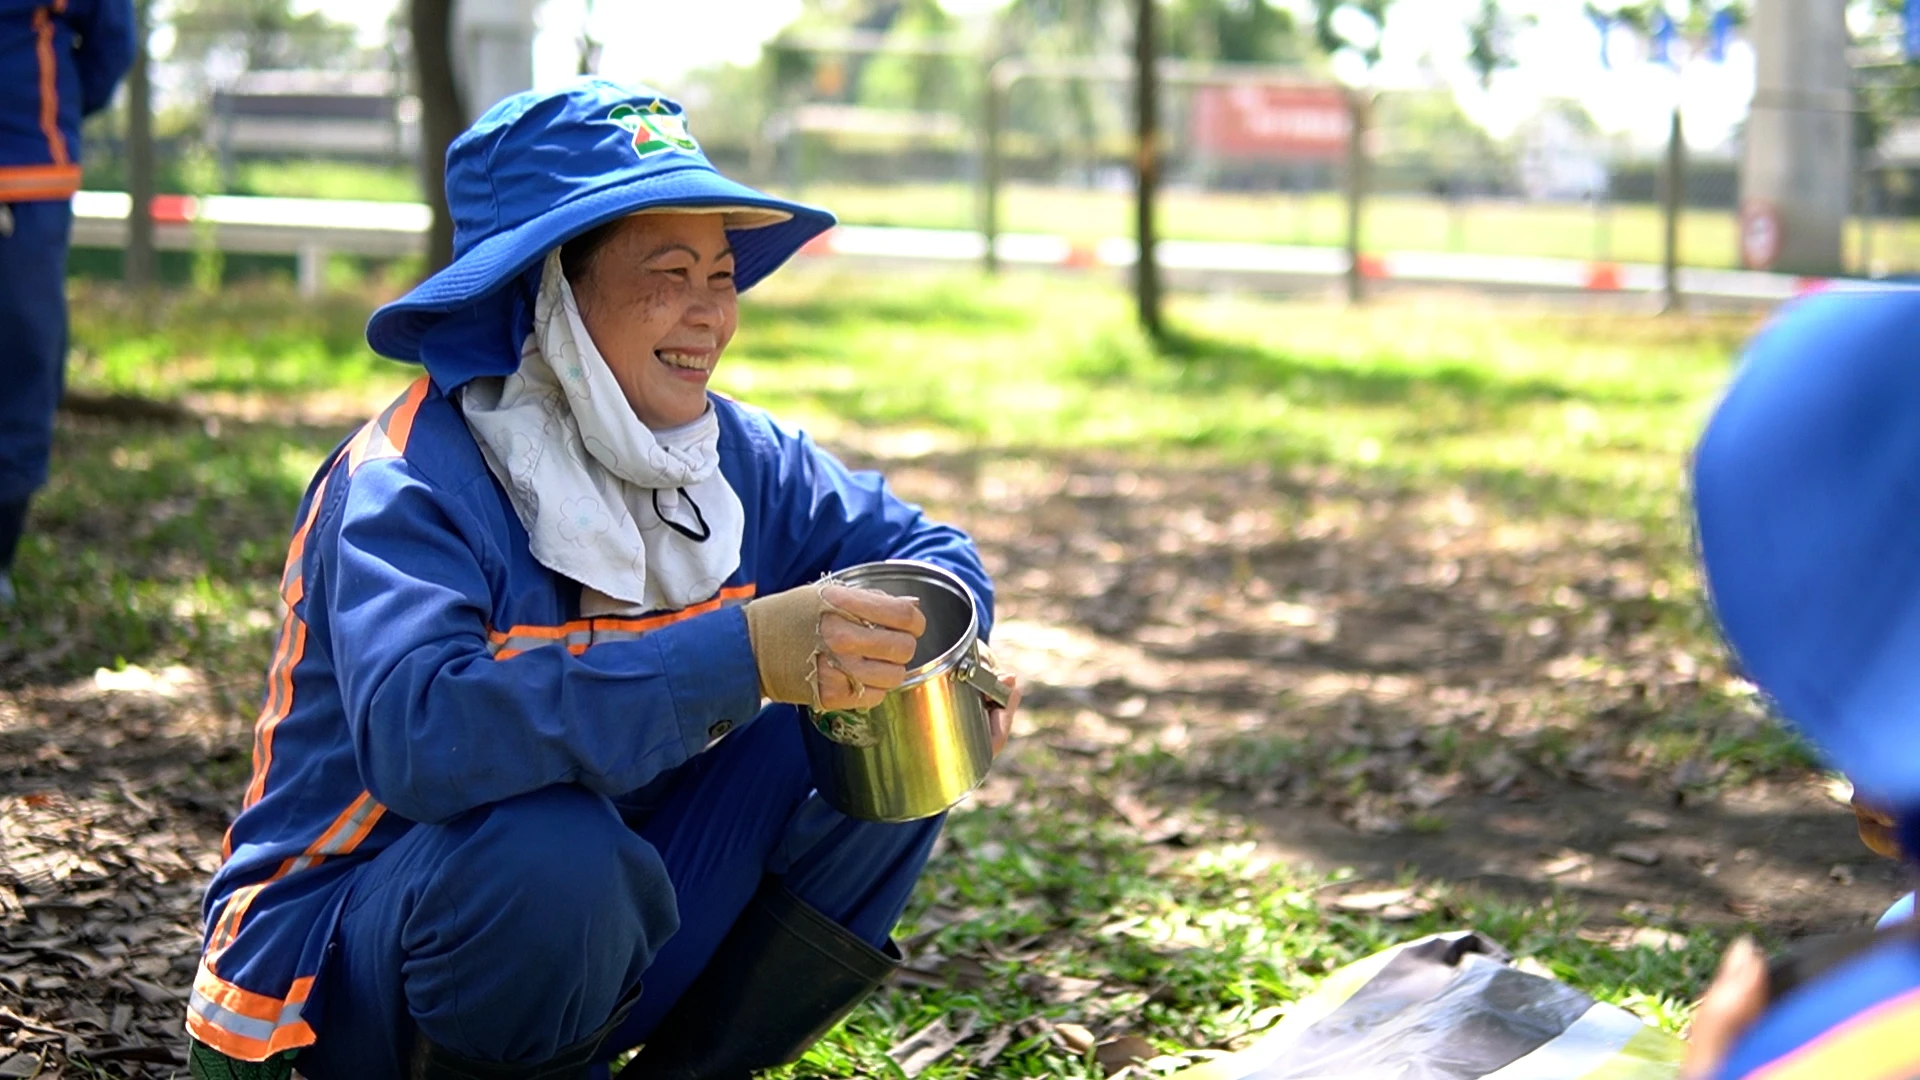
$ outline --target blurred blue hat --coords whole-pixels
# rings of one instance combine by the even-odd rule
[[[1726,637],[1750,676],[1777,703],[1779,710],[1867,795],[1912,817],[1920,807],[1920,289],[1887,288],[1817,294],[1788,306],[1758,335],[1698,446],[1693,469],[1698,541],[1711,599]]]
[[[644,87],[627,87],[603,78],[582,78],[556,90],[524,92],[497,103],[449,146],[446,163],[446,192],[454,226],[453,261],[404,296],[374,312],[367,328],[367,340],[377,354],[418,362],[424,335],[449,315],[473,306],[542,261],[551,249],[596,226],[643,210],[671,208],[723,211],[734,256],[736,288],[746,290],[835,223],[828,211],[772,197],[722,176],[699,150],[680,104]]]

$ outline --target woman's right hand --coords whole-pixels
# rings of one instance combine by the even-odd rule
[[[770,699],[824,709],[866,708],[879,703],[887,691],[904,681],[920,635],[926,630],[926,619],[915,600],[836,584],[814,584],[763,597],[746,605],[746,616],[764,695]]]

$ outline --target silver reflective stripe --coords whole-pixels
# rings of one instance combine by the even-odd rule
[[[221,1029],[241,1037],[264,1042],[270,1040],[275,1031],[300,1020],[303,1001],[284,1004],[277,1021],[261,1020],[243,1016],[216,1004],[196,989],[190,994],[190,1006],[194,1012]]]

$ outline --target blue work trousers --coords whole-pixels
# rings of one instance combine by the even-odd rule
[[[295,1067],[312,1080],[399,1080],[416,1032],[464,1057],[533,1065],[594,1033],[636,982],[645,987],[627,1018],[602,1048],[606,1059],[643,1041],[710,959],[767,874],[779,874],[797,896],[871,944],[882,945],[903,910],[940,828],[941,818],[901,825],[854,821],[831,809],[813,792],[794,708],[777,705],[681,769],[671,793],[652,811],[624,819],[613,801],[575,786],[555,786],[478,809],[441,825],[418,825],[357,873],[318,988],[324,991],[316,1045],[301,1052]]]
[[[0,387],[0,504],[20,504],[46,483],[55,412],[63,389],[68,341],[66,272],[72,217],[69,201],[38,201],[7,204],[12,221],[11,232],[0,236]]]

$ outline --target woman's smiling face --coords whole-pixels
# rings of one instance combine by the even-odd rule
[[[634,215],[618,222],[605,242],[592,249],[569,278],[584,325],[612,371],[635,415],[656,431],[699,420],[707,408],[706,390],[713,370],[737,328],[737,306],[733,256],[720,213],[655,213]]]

